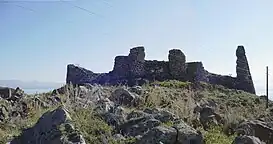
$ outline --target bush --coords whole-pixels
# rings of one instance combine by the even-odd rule
[[[225,135],[222,131],[222,128],[220,127],[214,127],[210,129],[206,132],[203,133],[205,133],[204,138],[206,144],[231,144],[233,141],[235,137],[234,135],[229,136]]]

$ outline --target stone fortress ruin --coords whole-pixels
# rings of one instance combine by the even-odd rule
[[[212,84],[222,85],[228,88],[242,90],[251,93],[255,94],[255,90],[250,71],[244,47],[240,45],[237,47],[236,54],[237,58],[236,65],[236,69],[237,77],[225,76],[211,73],[204,69],[202,62],[186,62],[186,57],[182,51],[178,49],[169,50],[168,61],[145,60],[145,50],[142,46],[131,48],[128,56],[116,56],[113,70],[108,73],[95,73],[82,67],[76,66],[72,64],[68,64],[67,69],[67,74],[66,83],[79,84],[83,84],[87,83],[92,84],[107,84],[111,85],[124,84],[132,86],[133,85],[139,85],[143,84],[148,81],[153,81],[176,80],[194,82],[204,82]]]

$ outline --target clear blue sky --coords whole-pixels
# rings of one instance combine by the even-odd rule
[[[127,55],[131,47],[144,44],[146,51],[146,59],[167,60],[168,50],[172,48],[180,48],[187,57],[187,61],[202,61],[206,69],[214,73],[236,75],[235,71],[236,61],[235,51],[237,46],[241,44],[245,46],[252,74],[258,93],[263,93],[265,80],[265,66],[269,65],[270,79],[273,83],[273,44],[272,40],[273,34],[273,0],[231,0],[227,1],[221,0],[120,0],[79,0],[64,2],[56,0],[49,0],[50,2],[23,2],[7,0],[11,3],[4,3],[0,2],[0,62],[1,68],[0,79],[11,79],[65,82],[67,63],[76,63],[95,72],[107,72],[112,69],[115,55]],[[77,6],[89,10],[89,11],[74,7]],[[91,15],[90,11],[96,13]]]

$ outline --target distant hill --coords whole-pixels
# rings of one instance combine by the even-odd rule
[[[33,81],[29,81],[13,80],[0,80],[0,86],[5,87],[9,87],[14,88],[19,87],[23,89],[44,89],[53,88],[57,88],[61,87],[64,83],[51,82],[45,82]]]

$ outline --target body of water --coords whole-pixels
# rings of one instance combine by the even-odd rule
[[[30,94],[43,93],[50,92],[56,88],[47,88],[45,89],[23,89],[23,90],[26,94]]]

